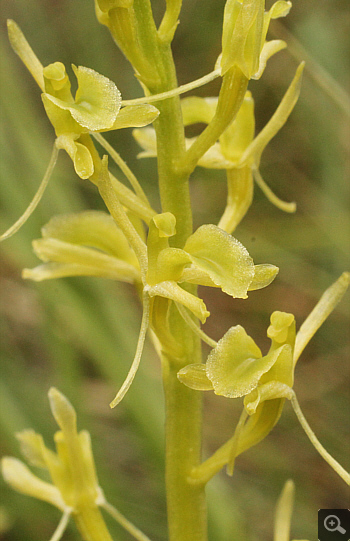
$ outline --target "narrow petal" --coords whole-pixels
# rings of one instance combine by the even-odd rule
[[[48,394],[52,413],[57,423],[66,437],[77,437],[76,414],[75,410],[72,405],[66,397],[59,391],[55,387],[51,387]]]
[[[16,434],[16,437],[20,443],[21,452],[28,462],[36,467],[40,467],[46,469],[47,465],[45,461],[45,457],[43,451],[44,444],[43,439],[41,435],[34,432],[34,430],[28,429],[20,432]]]
[[[28,43],[19,27],[13,20],[9,19],[7,23],[9,40],[14,51],[20,58],[32,75],[43,92],[44,90],[43,67]]]
[[[94,276],[103,276],[117,279],[121,276],[126,278],[126,281],[131,281],[138,280],[140,276],[139,270],[129,263],[120,259],[108,255],[92,248],[77,245],[51,238],[44,238],[33,241],[33,247],[36,254],[43,262],[52,262],[85,266],[91,269],[95,269]],[[89,271],[87,275],[91,275]]]
[[[16,458],[8,457],[4,457],[1,462],[2,468],[2,473],[5,480],[13,489],[23,494],[48,502],[63,511],[66,509],[66,505],[62,498],[58,488],[48,483],[43,481],[33,474],[25,464]]]
[[[301,326],[297,334],[294,355],[294,364],[296,363],[302,352],[310,340],[337,305],[343,297],[350,283],[350,272],[344,272],[336,282],[326,290],[317,304],[310,314]]]
[[[32,200],[25,211],[19,219],[4,233],[0,237],[0,242],[10,237],[16,233],[25,223],[34,211],[41,200],[51,177],[52,173],[57,161],[58,153],[58,148],[54,145],[51,156],[50,161],[40,185],[37,191]]]
[[[152,123],[159,115],[159,110],[155,107],[150,104],[136,105],[123,107],[119,112],[117,116],[115,121],[112,126],[109,130],[121,129],[131,127],[142,127]],[[104,129],[99,131],[105,131]]]
[[[244,153],[240,161],[241,165],[253,162],[257,169],[259,165],[261,156],[263,151],[269,142],[276,134],[286,122],[297,101],[300,93],[302,73],[305,63],[301,63],[297,69],[295,76],[283,98],[275,112],[267,124],[248,147]]]
[[[97,248],[108,254],[125,261],[136,266],[138,265],[137,259],[124,235],[111,216],[107,212],[92,210],[82,212],[60,215],[53,217],[42,229],[43,238],[53,238],[74,244],[82,245]]]
[[[80,178],[84,179],[88,179],[93,175],[94,171],[94,166],[92,157],[90,152],[88,148],[84,145],[76,141],[69,135],[60,135],[56,140],[56,146],[65,150],[69,155],[73,162],[75,171]]]
[[[277,504],[276,509],[275,515],[274,534],[274,541],[290,541],[290,528],[293,509],[295,490],[295,486],[292,480],[288,480],[285,484]]]
[[[61,263],[49,262],[30,269],[23,269],[22,274],[22,278],[39,282],[50,279],[54,279],[77,276],[86,276],[97,277],[120,281],[126,283],[134,283],[140,281],[140,275],[133,266],[129,266],[122,261],[114,260],[108,265],[104,264],[103,266],[69,263]]]
[[[192,364],[188,365],[179,371],[177,375],[179,381],[188,387],[195,390],[205,391],[209,390],[213,390],[213,385],[206,373],[206,364]]]
[[[293,213],[296,211],[296,202],[286,202],[277,197],[263,179],[258,169],[254,168],[253,173],[254,179],[269,201],[278,208],[284,212]]]
[[[266,67],[267,62],[273,55],[287,47],[287,43],[282,40],[274,40],[265,42],[260,55],[259,65],[259,69],[252,77],[252,79],[256,80],[260,79]]]
[[[255,272],[254,277],[249,287],[249,291],[261,289],[268,286],[275,278],[279,272],[279,268],[273,265],[269,264],[262,264],[254,266]]]
[[[138,369],[140,363],[147,331],[149,326],[150,304],[149,297],[146,293],[143,298],[143,312],[141,325],[136,351],[135,356],[128,374],[123,384],[116,395],[112,402],[110,403],[110,407],[113,408],[122,400],[129,389],[132,383]]]
[[[148,288],[148,292],[151,297],[158,296],[164,297],[175,301],[185,306],[204,324],[210,314],[207,310],[203,300],[188,292],[179,286],[176,282],[170,281],[164,281]]]

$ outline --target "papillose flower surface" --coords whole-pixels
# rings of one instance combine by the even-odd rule
[[[241,420],[236,430],[229,455],[229,463],[232,470],[235,457],[265,438],[278,421],[281,415],[285,399],[291,400],[299,420],[315,447],[345,481],[350,485],[350,476],[325,451],[319,443],[304,419],[296,399],[293,389],[295,365],[305,347],[316,332],[344,295],[350,282],[350,273],[343,273],[339,279],[324,293],[319,302],[296,334],[294,315],[283,312],[274,312],[271,316],[271,323],[266,333],[272,342],[268,354],[263,356],[258,346],[240,325],[230,328],[209,355],[205,364],[189,365],[179,371],[178,378],[186,385],[197,390],[213,390],[217,394],[231,398],[244,397],[244,408]]]

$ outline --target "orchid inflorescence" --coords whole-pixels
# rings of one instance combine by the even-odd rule
[[[271,264],[255,264],[245,247],[232,235],[252,204],[254,179],[272,203],[286,212],[294,212],[297,204],[280,200],[262,179],[259,168],[263,150],[286,122],[298,99],[303,68],[301,64],[274,114],[262,130],[255,136],[254,98],[247,88],[249,80],[261,78],[269,58],[287,45],[281,40],[265,41],[270,21],[287,15],[291,7],[290,1],[279,0],[266,12],[264,0],[226,0],[223,24],[222,51],[212,72],[198,80],[169,90],[162,90],[163,74],[146,54],[150,46],[160,63],[165,46],[169,45],[176,29],[181,1],[168,1],[165,14],[151,45],[145,40],[132,0],[94,0],[98,20],[109,29],[115,41],[131,62],[145,92],[145,98],[125,101],[114,83],[90,68],[72,66],[79,87],[72,96],[70,80],[62,63],[56,62],[43,67],[15,22],[7,21],[10,43],[41,88],[43,104],[56,136],[49,165],[36,195],[23,215],[1,238],[7,239],[24,224],[39,202],[49,181],[60,149],[67,152],[79,177],[95,185],[109,212],[88,210],[79,213],[54,216],[42,229],[42,238],[33,241],[33,250],[43,263],[32,269],[23,269],[23,277],[36,281],[73,276],[94,276],[134,284],[142,302],[143,314],[135,356],[128,374],[110,406],[115,407],[128,391],[139,367],[147,331],[151,329],[155,346],[161,357],[174,361],[179,382],[194,392],[207,391],[230,398],[244,398],[242,414],[231,438],[210,457],[186,473],[189,485],[203,485],[225,465],[232,475],[236,457],[265,438],[279,420],[286,399],[290,400],[301,424],[318,452],[349,485],[350,476],[324,449],[304,418],[293,389],[295,365],[308,342],[344,295],[350,280],[350,273],[344,273],[324,294],[297,333],[294,314],[274,311],[267,333],[272,345],[265,356],[241,325],[232,326],[217,343],[200,328],[210,314],[197,292],[197,285],[218,288],[233,298],[246,299],[248,292],[267,287],[277,276],[278,268]],[[206,125],[197,137],[184,139],[180,159],[173,166],[175,174],[189,176],[196,166],[227,171],[227,202],[218,224],[203,224],[183,238],[178,231],[184,229],[178,217],[168,209],[158,213],[153,209],[140,183],[121,157],[102,136],[103,132],[132,127],[134,137],[142,148],[141,157],[160,157],[158,125],[163,113],[162,104],[217,77],[223,78],[219,96],[203,98],[192,96],[178,100],[184,126],[199,123]],[[71,515],[85,539],[111,539],[98,508],[102,505],[137,539],[145,541],[146,537],[107,503],[97,480],[88,432],[77,433],[75,411],[65,397],[54,388],[49,393],[52,412],[61,429],[55,436],[57,454],[46,448],[40,435],[28,429],[17,436],[28,461],[49,471],[53,485],[34,476],[22,462],[12,458],[3,458],[3,473],[6,481],[17,490],[53,504],[63,512],[63,517],[51,541],[59,540]],[[174,317],[179,317],[193,341],[201,339],[212,348],[205,363],[188,362],[188,351],[174,330]],[[107,155],[100,157],[93,140],[99,143],[124,173],[132,188],[127,187],[109,171]],[[279,508],[291,506],[291,484],[286,486]],[[279,539],[278,531],[286,530],[277,514],[275,539]]]

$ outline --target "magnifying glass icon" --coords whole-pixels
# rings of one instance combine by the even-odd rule
[[[325,518],[324,522],[324,526],[327,530],[331,532],[338,531],[342,534],[346,534],[346,531],[341,525],[340,519],[335,515],[329,515]]]

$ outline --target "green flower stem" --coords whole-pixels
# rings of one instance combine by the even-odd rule
[[[200,463],[201,453],[202,396],[181,384],[177,378],[177,371],[195,358],[201,363],[200,339],[196,338],[176,309],[171,315],[171,328],[177,339],[182,344],[186,354],[181,361],[168,357],[163,360],[163,376],[166,406],[166,476],[168,511],[169,537],[170,541],[205,541],[207,537],[207,528],[206,509],[204,488],[192,486],[188,483],[187,477],[192,468]],[[157,142],[159,185],[163,212],[172,212],[176,218],[176,235],[170,239],[175,246],[182,247],[192,231],[192,216],[189,191],[188,174],[179,174],[176,170],[176,165],[185,152],[184,135],[179,98],[175,97],[157,104],[160,114],[155,124]],[[163,91],[177,87],[176,79],[171,56],[170,49],[163,54],[163,64],[168,74],[167,88],[159,89]],[[190,286],[190,293],[196,293],[196,287]]]
[[[169,541],[207,541],[207,524],[204,485],[197,485],[189,483],[188,478],[190,471],[200,463],[201,453],[201,433],[202,399],[201,393],[191,390],[179,382],[177,378],[178,368],[171,359],[163,359],[163,376],[166,404],[166,478],[168,513]]]
[[[162,361],[166,411],[166,481],[168,516],[169,541],[207,541],[207,526],[206,505],[204,487],[192,485],[187,481],[191,470],[200,464],[201,457],[202,399],[201,393],[197,393],[181,384],[177,377],[178,370],[190,362],[201,362],[200,340],[192,332],[174,306],[171,312],[169,324],[175,339],[182,347],[184,354],[181,359],[163,355]],[[172,212],[176,218],[176,235],[169,239],[173,246],[182,248],[192,231],[192,214],[189,190],[189,171],[177,171],[177,165],[185,154],[185,138],[179,96],[154,103],[161,113],[154,123],[157,137],[157,145],[159,188],[163,212]],[[149,19],[151,13],[148,0],[134,0],[134,7],[140,30],[143,36],[143,47],[148,59],[156,66],[161,83],[153,88],[149,88],[150,94],[157,94],[177,88],[177,78],[170,45],[161,41]],[[196,293],[196,287],[189,285],[190,293]]]
[[[220,91],[216,113],[212,120],[188,150],[183,160],[179,165],[179,170],[187,170],[190,174],[197,164],[199,160],[205,153],[218,139],[224,131],[235,118],[242,104],[249,81],[244,75],[238,67],[233,67],[224,75]]]
[[[322,457],[341,478],[350,486],[350,474],[331,456],[321,444],[310,427],[303,414],[298,403],[295,393],[293,392],[291,400],[292,406],[297,416],[299,421],[312,444],[318,452]]]

